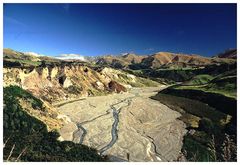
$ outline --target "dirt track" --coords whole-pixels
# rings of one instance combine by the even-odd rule
[[[110,95],[106,96],[89,97],[84,100],[77,101],[62,105],[57,109],[62,113],[66,115],[71,119],[73,123],[66,124],[61,130],[60,133],[63,139],[67,140],[71,140],[77,143],[81,143],[96,148],[102,154],[110,155],[113,161],[127,161],[128,157],[130,161],[172,161],[177,160],[181,150],[183,137],[186,132],[185,125],[183,122],[177,119],[180,115],[179,113],[170,109],[166,106],[157,101],[148,98],[158,93],[156,92],[166,87],[155,87],[153,88],[134,88],[127,93]]]

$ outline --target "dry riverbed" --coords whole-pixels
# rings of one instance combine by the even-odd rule
[[[64,126],[60,131],[61,136],[63,140],[69,140],[95,148],[103,155],[109,155],[113,161],[175,161],[180,157],[183,137],[186,132],[186,127],[184,123],[177,119],[181,114],[172,110],[158,101],[153,100],[148,97],[153,96],[159,91],[166,87],[164,86],[160,87],[134,88],[128,92],[120,94],[114,94],[106,96],[89,97],[85,99],[72,102],[57,107],[59,111],[70,118],[72,122]]]

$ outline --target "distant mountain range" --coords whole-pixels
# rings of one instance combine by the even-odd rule
[[[228,50],[224,51],[226,52],[221,53],[214,57],[223,58],[228,58],[233,59],[237,59],[237,49],[230,49]]]
[[[87,62],[92,63],[103,66],[109,66],[115,68],[122,68],[127,69],[125,68],[136,69],[145,69],[149,68],[154,69],[164,69],[168,68],[172,69],[177,68],[195,68],[204,67],[208,65],[223,63],[232,63],[236,61],[237,55],[237,49],[230,49],[224,52],[212,57],[206,57],[198,55],[190,54],[185,54],[165,52],[160,52],[150,55],[142,56],[130,53],[126,53],[123,55],[116,56],[110,55],[92,57],[94,56],[82,56],[74,54],[65,54],[58,57],[53,57],[41,55],[33,52],[25,52],[27,53],[20,52],[10,49],[4,49],[3,52],[4,61],[7,63],[15,62],[19,63],[23,62],[24,63],[34,63],[36,64],[42,62],[40,61],[52,62],[71,61]]]
[[[235,61],[237,52],[236,49],[229,52],[229,51],[223,53],[218,56],[210,57],[205,57],[198,55],[179,54],[175,53],[165,52],[159,52],[152,55],[145,56],[141,56],[134,54],[128,54],[121,56],[104,56],[102,57],[97,59],[96,63],[100,65],[108,65],[117,68],[143,69],[150,68],[156,69],[159,68],[173,68],[194,67],[203,67],[207,65],[215,64],[220,63],[230,63],[234,61]]]

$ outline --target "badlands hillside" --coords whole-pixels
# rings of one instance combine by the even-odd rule
[[[83,60],[69,59],[62,59],[40,55],[32,52],[24,53],[9,49],[3,49],[4,121],[4,161],[11,161],[236,161],[236,105],[237,73],[236,69],[237,63],[237,51],[232,49],[213,57],[164,52],[141,56],[134,54],[127,54],[116,56],[87,57]]]
[[[133,87],[156,86],[158,85],[158,83],[147,79],[137,77],[131,74],[122,71],[107,67],[92,67],[87,63],[79,61],[65,61],[47,57],[38,56],[34,56],[11,50],[7,49],[4,49],[4,67],[3,71],[4,75],[4,86],[15,85],[19,86],[29,91],[34,95],[38,97],[51,103],[53,102],[77,98],[80,96],[85,96],[83,97],[91,96],[102,95],[113,92],[118,92],[125,91],[129,88]]]

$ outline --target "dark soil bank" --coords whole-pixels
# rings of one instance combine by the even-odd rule
[[[160,92],[152,98],[159,101],[164,104],[170,107],[174,110],[178,111],[183,114],[179,119],[185,122],[188,127],[189,132],[184,136],[184,140],[182,150],[188,161],[235,161],[237,160],[237,147],[236,137],[237,127],[236,123],[237,119],[236,114],[237,113],[236,100],[222,95],[206,92],[194,90],[177,89],[173,89],[173,86]],[[233,117],[229,123],[222,122],[227,119],[227,113]],[[193,127],[192,123],[199,123]]]
[[[214,93],[199,91],[201,90],[190,90],[192,89],[185,90],[169,88],[166,89],[160,92],[162,93],[176,96],[188,98],[201,101],[201,102],[205,103],[214,108],[216,108],[216,110],[218,110],[224,113],[231,115],[233,118],[234,123],[236,122],[237,118],[237,100],[233,98],[227,97],[223,95]]]

